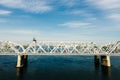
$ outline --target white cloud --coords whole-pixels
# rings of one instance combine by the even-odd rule
[[[116,20],[120,20],[120,14],[112,14],[108,16],[109,19]]]
[[[12,13],[11,11],[5,10],[0,10],[0,15],[8,15]]]
[[[75,9],[64,12],[68,15],[68,14],[73,15],[81,16],[87,18],[88,21],[88,19],[94,21],[92,20],[96,20],[96,19],[92,13],[87,12],[87,10],[86,9],[82,10],[83,9],[79,10],[80,9],[74,10]]]
[[[47,0],[0,0],[0,5],[1,5],[12,8],[22,9],[26,11],[38,13],[42,12],[46,12],[52,10],[52,7],[48,4],[51,3]]]
[[[86,12],[82,10],[70,10],[72,11],[68,11],[65,13],[70,14],[78,15],[81,14],[86,14]]]
[[[72,22],[67,22],[59,25],[62,26],[74,28],[86,27],[85,28],[91,27],[91,23],[87,23],[83,22],[74,21]]]
[[[81,1],[77,0],[0,0],[0,5],[11,8],[15,8],[20,9],[31,12],[37,12],[35,13],[45,12],[53,10],[53,8],[57,8],[58,6],[61,7],[59,6],[71,7],[76,6],[74,5],[79,4],[77,3]]]
[[[26,35],[37,34],[40,32],[36,30],[19,30],[15,29],[17,30],[0,30],[0,33],[11,34],[19,34],[24,35],[22,34]]]
[[[116,22],[117,19],[117,21],[120,20],[120,0],[85,0],[89,3],[88,4],[92,5],[92,7],[94,7],[100,10],[102,10],[103,15],[104,13],[103,17],[108,19],[108,21],[112,21]]]
[[[0,29],[0,40],[8,40],[13,41],[17,42],[15,41],[22,42],[26,42],[31,41],[34,36],[36,38],[37,37],[38,39],[41,34],[42,33],[38,30],[37,30],[25,29],[27,30],[21,29]]]
[[[86,1],[97,7],[101,9],[120,9],[120,0],[88,0]]]
[[[65,6],[70,7],[74,6],[76,4],[76,0],[60,0],[59,2],[60,4]]]

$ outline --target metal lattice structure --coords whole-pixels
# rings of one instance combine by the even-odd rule
[[[35,55],[114,55],[112,56],[116,55],[120,56],[120,41],[116,42],[115,44],[111,44],[107,45],[99,46],[93,43],[88,43],[72,42],[41,42],[37,43],[34,39],[34,41],[29,44],[30,45],[26,45],[24,46],[13,42],[7,41],[5,41],[1,42],[0,40],[0,55],[16,55],[20,54]]]

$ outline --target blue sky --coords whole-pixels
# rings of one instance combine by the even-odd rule
[[[57,40],[84,41],[84,40],[99,41],[109,41],[120,40],[120,0],[0,0],[0,40],[22,41],[26,41],[30,40],[34,37],[35,37],[39,40],[53,40],[51,41]]]

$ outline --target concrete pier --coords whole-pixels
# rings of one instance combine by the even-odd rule
[[[23,67],[22,61],[22,57],[23,55],[18,54],[17,61],[17,66],[15,67]]]
[[[17,61],[17,66],[15,67],[21,68],[19,67],[27,66],[27,57],[29,56],[25,55],[22,55],[18,54]]]
[[[103,66],[110,67],[111,66],[110,61],[110,56],[108,55],[103,55],[105,56],[101,56],[101,65]]]
[[[95,55],[94,57],[94,61],[95,65],[99,65],[99,55]]]

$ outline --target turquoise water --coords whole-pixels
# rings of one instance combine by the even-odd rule
[[[21,68],[16,68],[16,64],[17,56],[0,56],[0,80],[120,80],[120,57],[111,57],[111,63],[113,65],[109,68],[99,66],[95,66],[94,63],[94,57],[92,56],[28,56],[28,63],[27,67]]]

